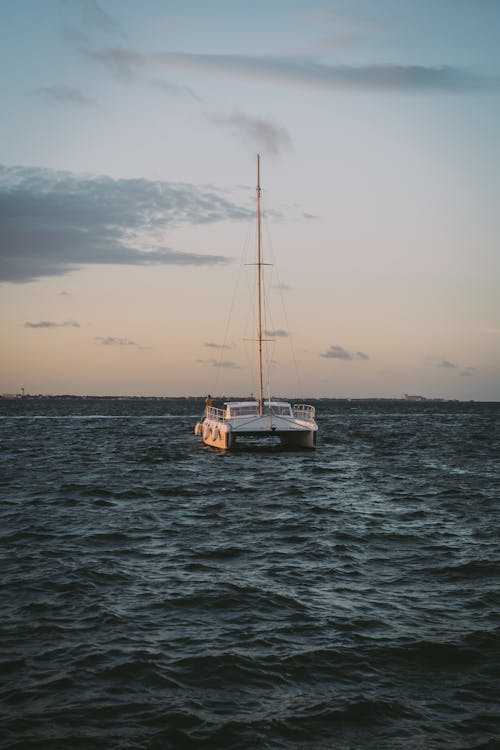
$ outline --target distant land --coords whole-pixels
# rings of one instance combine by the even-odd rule
[[[61,400],[104,400],[108,399],[121,400],[196,400],[204,399],[204,395],[177,396],[152,396],[130,395],[123,396],[103,395],[50,394],[0,393],[0,400],[56,399]],[[315,402],[328,401],[349,402],[394,401],[460,403],[474,403],[476,399],[452,399],[427,397],[420,395],[405,394],[400,397],[375,397],[351,398],[329,397],[307,397],[306,400]],[[229,396],[222,395],[212,397],[217,401],[226,401],[250,399],[253,397],[243,396]],[[291,399],[287,396],[287,400],[298,401],[305,401],[303,397],[296,397]],[[285,398],[280,396],[276,397]]]

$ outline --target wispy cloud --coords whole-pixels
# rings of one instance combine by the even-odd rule
[[[282,329],[276,329],[272,330],[265,330],[265,335],[270,337],[273,338],[279,338],[288,337],[288,333],[286,330]]]
[[[91,44],[91,41],[88,35],[80,29],[74,27],[70,25],[65,24],[59,29],[59,33],[62,40],[73,46],[80,48],[85,47]]]
[[[75,321],[67,321],[60,323],[49,321],[31,322],[27,321],[24,325],[25,327],[35,329],[44,329],[63,328],[68,327],[77,328],[81,327],[79,323]]]
[[[104,337],[100,336],[94,338],[94,341],[100,345],[108,347],[133,347],[142,350],[149,349],[152,347],[147,347],[140,345],[133,341],[127,338],[119,337],[108,336]]]
[[[441,368],[446,370],[455,371],[459,376],[469,377],[473,376],[477,374],[477,368],[473,366],[462,366],[451,361],[445,358],[442,358],[434,363],[436,367]]]
[[[204,345],[205,347],[219,350],[222,349],[231,349],[235,348],[235,345],[224,344],[220,344],[213,342],[205,342]]]
[[[82,25],[92,30],[102,32],[113,35],[117,34],[124,37],[125,35],[122,27],[117,20],[103,9],[97,0],[75,0],[76,4],[80,6],[81,14],[81,21]]]
[[[133,179],[116,180],[103,176],[83,176],[37,168],[0,166],[0,281],[23,282],[46,276],[62,275],[90,264],[137,265],[178,265],[205,266],[229,262],[227,258],[219,254],[176,250],[164,245],[164,238],[169,229],[185,225],[197,225],[227,220],[247,220],[252,214],[250,209],[238,206],[212,188],[200,188],[192,185]]]
[[[196,101],[201,102],[201,97],[197,95],[195,91],[190,87],[186,85],[178,85],[165,80],[160,80],[152,79],[148,81],[150,85],[169,96],[180,97],[186,96],[190,97]]]
[[[351,352],[339,345],[331,345],[328,350],[320,355],[321,357],[325,358],[338,359],[346,361],[358,360],[362,360],[364,361],[369,360],[369,356],[361,351]]]
[[[51,85],[53,86],[43,87],[30,91],[31,95],[39,97],[49,104],[66,105],[82,107],[95,106],[96,102],[82,93],[78,88],[65,85]]]
[[[105,11],[97,0],[65,0],[60,2],[63,18],[59,31],[61,38],[70,45],[77,48],[91,46],[94,37],[101,38],[105,37],[117,39],[122,43],[127,41],[127,37],[122,26],[115,18]]]
[[[447,92],[463,92],[499,86],[499,79],[482,76],[457,67],[391,64],[347,65],[331,65],[320,63],[308,57],[294,58],[229,54],[175,53],[168,51],[144,54],[129,48],[120,47],[93,49],[87,47],[80,50],[87,56],[106,65],[122,76],[130,75],[134,69],[140,68],[195,71],[205,74],[216,74],[233,75],[266,82],[277,82],[303,86],[320,87],[335,90],[426,91]]]
[[[123,81],[131,81],[134,77],[134,73],[137,69],[166,67],[162,66],[145,65],[147,63],[140,63],[142,56],[130,49],[121,47],[100,49],[91,47],[86,45],[81,45],[78,49],[82,55],[90,59],[103,64],[115,75]]]
[[[102,345],[107,346],[136,346],[135,342],[130,340],[126,338],[120,338],[108,336],[106,337],[95,337],[95,341]]]
[[[258,118],[253,118],[236,111],[230,116],[213,116],[208,119],[220,126],[225,127],[232,131],[236,137],[241,138],[254,150],[264,151],[272,155],[276,155],[284,148],[290,148],[292,144],[291,138],[286,129],[273,123],[269,120]]]
[[[226,361],[222,361],[214,359],[202,360],[204,359],[197,359],[196,362],[200,364],[207,365],[214,367],[218,367],[230,369],[240,369],[240,366],[236,362],[227,360]]]

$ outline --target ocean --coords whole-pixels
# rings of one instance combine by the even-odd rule
[[[12,750],[87,749],[409,750],[438,748],[488,750],[500,747],[500,403],[318,400],[316,404],[319,433],[317,451],[297,452],[262,444],[224,454],[205,447],[192,432],[203,405],[201,399],[26,399],[0,400],[0,650],[0,748]]]

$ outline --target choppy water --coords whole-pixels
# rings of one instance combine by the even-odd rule
[[[500,519],[499,496],[500,405],[431,403],[322,401],[317,405],[320,434],[317,452],[300,453],[265,447],[221,455],[201,445],[191,431],[202,405],[191,400],[26,400],[0,403],[1,468],[0,547],[1,748],[145,748],[332,749],[499,748],[500,731]]]

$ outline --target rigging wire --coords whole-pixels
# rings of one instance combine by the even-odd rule
[[[233,287],[233,293],[228,311],[223,339],[218,351],[218,359],[215,366],[216,368],[215,385],[214,390],[217,394],[222,371],[224,367],[224,354],[230,347],[228,343],[229,337],[229,329],[233,316],[237,296],[241,281],[244,264],[243,262],[248,253],[248,248],[250,244],[250,236],[252,232],[252,221],[248,221],[246,236],[243,241],[238,266],[236,282]]]
[[[279,291],[279,295],[283,317],[285,324],[285,328],[287,335],[291,358],[298,390],[298,397],[304,398],[297,358],[293,341],[293,335],[291,331],[283,293],[284,286],[279,276],[274,249],[269,228],[266,212],[263,212],[264,223],[264,227],[266,235],[266,247],[269,247],[273,270],[276,280],[276,286]],[[274,350],[276,347],[276,339],[275,344]]]
[[[216,363],[216,374],[214,386],[214,391],[218,391],[225,360],[225,354],[230,347],[228,342],[230,325],[234,318],[234,312],[242,275],[246,282],[248,300],[255,298],[258,279],[251,275],[255,283],[251,284],[248,274],[243,274],[243,268],[247,265],[256,266],[255,261],[246,264],[244,259],[250,257],[250,244],[258,241],[254,217],[247,223],[247,231],[241,250],[239,266],[227,317],[224,334],[223,341],[218,350],[218,359]],[[261,215],[264,232],[266,236],[265,249],[265,254],[271,262],[262,259],[262,271],[268,266],[272,266],[272,273],[275,277],[278,290],[285,327],[287,334],[299,397],[303,399],[303,393],[297,360],[283,294],[283,285],[279,277],[274,249],[271,238],[268,219],[268,213],[265,208],[265,190],[261,188]],[[263,284],[262,302],[264,341],[264,369],[267,400],[271,400],[271,371],[274,365],[274,359],[277,348],[276,337],[270,338],[269,331],[277,330],[273,323],[269,292],[271,284]],[[245,327],[247,331],[251,322],[252,335],[247,339],[255,343],[255,332],[257,328],[257,322],[255,310],[255,304],[248,303]],[[250,374],[250,391],[252,383],[259,379],[255,372],[255,355],[249,356],[248,350],[243,346],[243,352]],[[252,256],[254,249],[252,244]]]

